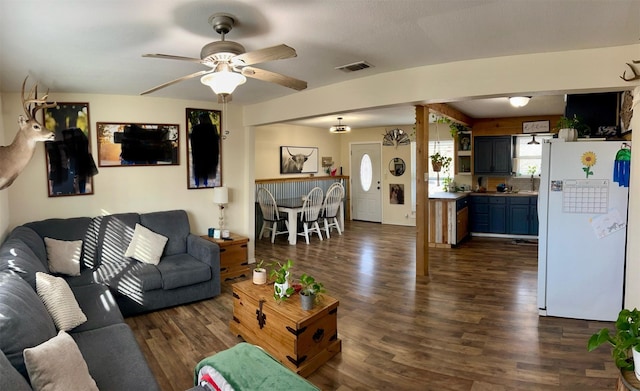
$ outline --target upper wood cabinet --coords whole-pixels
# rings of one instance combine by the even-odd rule
[[[474,150],[473,154],[474,162],[474,175],[511,175],[512,152],[512,141],[511,136],[481,136],[479,137],[474,137]]]

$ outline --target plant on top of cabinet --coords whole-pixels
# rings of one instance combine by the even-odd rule
[[[572,138],[570,132],[562,132],[563,129],[574,129],[577,137],[587,137],[590,133],[590,127],[583,122],[581,118],[574,114],[575,115],[571,118],[563,116],[558,120],[556,127],[558,129],[560,138],[564,138],[567,133],[569,134],[569,138]],[[576,138],[574,138],[570,141],[572,141]]]
[[[459,122],[454,121],[446,117],[438,117],[435,122],[436,123],[444,123],[448,125],[449,127],[451,136],[455,139],[459,132],[470,132],[471,128]]]

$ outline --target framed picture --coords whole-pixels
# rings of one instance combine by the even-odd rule
[[[404,184],[391,184],[389,185],[390,193],[390,204],[396,204],[403,205],[404,203]]]
[[[154,165],[178,165],[179,125],[175,124],[116,123],[97,122],[98,155],[99,167],[132,166],[141,165],[145,166]]]
[[[541,120],[539,121],[524,121],[522,124],[522,133],[550,133],[550,120]]]
[[[218,187],[222,185],[222,180],[221,175],[222,171],[221,164],[222,160],[221,139],[221,130],[222,126],[221,111],[201,109],[186,108],[186,126],[187,184],[188,189],[198,189]]]
[[[319,160],[317,147],[306,147],[284,146],[280,146],[280,173],[283,174],[308,173],[318,173],[318,162]]]
[[[98,172],[91,153],[90,136],[89,103],[64,103],[60,102],[55,107],[43,109],[45,128],[55,132],[55,141],[45,141],[48,196],[51,197],[94,194],[93,177]]]

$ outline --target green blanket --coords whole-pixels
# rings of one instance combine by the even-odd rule
[[[242,342],[237,345],[200,361],[195,368],[194,384],[197,384],[199,370],[204,366],[208,365],[216,369],[236,391],[251,390],[294,390],[298,391],[309,390],[319,391],[319,389],[302,377],[291,371],[262,349],[249,343]]]

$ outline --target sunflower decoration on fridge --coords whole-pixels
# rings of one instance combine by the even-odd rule
[[[597,157],[595,153],[591,151],[586,151],[588,152],[584,152],[581,158],[581,161],[584,166],[582,169],[585,173],[588,180],[589,176],[594,174],[592,170],[591,172],[591,168],[595,165],[597,161]]]

